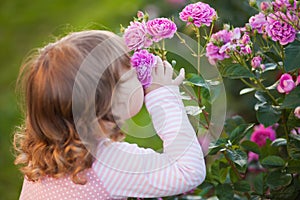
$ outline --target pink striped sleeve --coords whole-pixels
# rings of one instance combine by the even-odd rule
[[[179,92],[178,86],[165,86],[148,93],[145,98],[145,104],[152,118],[153,124],[156,131],[163,141],[163,153],[158,153],[150,149],[141,148],[134,144],[130,144],[125,142],[116,142],[106,145],[105,141],[99,145],[97,157],[93,167],[106,188],[111,194],[112,198],[135,197],[159,197],[180,194],[196,187],[205,180],[205,165],[202,151],[195,134],[186,114]]]

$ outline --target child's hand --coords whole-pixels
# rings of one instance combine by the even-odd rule
[[[147,94],[152,91],[159,88],[160,87],[168,85],[180,85],[183,81],[185,77],[185,73],[184,68],[181,68],[180,71],[179,75],[173,80],[172,78],[173,72],[173,68],[169,62],[167,61],[162,61],[160,57],[157,56],[157,62],[156,66],[152,69],[151,77],[152,75],[152,83],[149,87],[145,89],[145,94]]]

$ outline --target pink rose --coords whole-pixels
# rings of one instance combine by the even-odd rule
[[[261,64],[262,58],[259,56],[255,56],[257,57],[253,57],[253,59],[251,61],[251,66],[255,69],[261,66]]]
[[[146,26],[144,22],[130,22],[130,26],[129,26],[125,29],[124,36],[123,35],[126,44],[129,49],[132,50],[137,50],[151,46],[152,42],[151,40],[148,36]]]
[[[162,39],[168,38],[172,38],[177,30],[176,24],[172,21],[166,18],[155,18],[157,19],[149,20],[147,23],[147,29],[148,33],[152,36],[154,41],[157,42],[161,40]]]
[[[300,120],[300,106],[299,106],[295,108],[294,113],[295,117],[299,118]]]
[[[152,82],[151,72],[153,67],[155,66],[157,61],[155,56],[147,51],[148,50],[139,50],[141,51],[136,51],[131,58],[131,62],[132,66],[136,69],[138,80],[140,81],[144,88],[147,88]]]
[[[280,41],[278,42],[282,45],[285,45],[294,41],[296,37],[296,31],[289,23],[285,22],[288,21],[293,20],[294,17],[291,16],[287,17],[284,13],[280,12],[276,12],[275,14],[271,14],[267,17],[268,25],[266,26],[266,30],[268,34],[268,36],[272,38],[273,41]],[[285,21],[284,21],[282,19],[287,20]]]
[[[261,34],[265,32],[265,27],[266,27],[268,23],[266,17],[263,13],[259,13],[259,14],[253,16],[249,19],[249,23],[251,27],[253,30],[257,30],[257,32]]]
[[[187,22],[187,24],[193,24],[198,27],[202,26],[203,25],[210,26],[213,20],[217,18],[217,16],[216,11],[207,4],[206,3],[198,2],[196,3],[187,5],[179,14],[180,19],[183,21]]]
[[[291,75],[286,73],[282,75],[279,81],[279,84],[277,86],[277,91],[280,93],[285,93],[287,94],[292,91],[295,87],[296,86]]]
[[[270,139],[272,141],[276,139],[276,134],[275,130],[273,130],[271,126],[270,126],[266,128],[265,129],[264,125],[260,124],[260,125],[254,127],[254,131],[251,136],[250,140],[253,142],[257,143],[260,148],[266,144],[266,139]]]
[[[274,141],[276,138],[276,134],[275,130],[273,130],[271,126],[266,128],[265,129],[264,125],[260,124],[260,125],[254,127],[254,131],[251,136],[250,141],[257,143],[260,148],[266,144],[266,140],[269,139],[272,141]],[[249,152],[248,157],[248,159],[249,161],[254,160],[258,160],[259,156],[256,154],[252,152]]]

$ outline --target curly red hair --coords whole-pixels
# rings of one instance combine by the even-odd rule
[[[97,81],[97,87],[93,97],[96,103],[95,105],[90,105],[90,102],[82,102],[82,106],[88,109],[93,106],[96,113],[96,119],[103,131],[101,133],[95,132],[86,126],[85,122],[79,123],[75,126],[72,109],[72,93],[76,75],[80,67],[87,55],[91,53],[95,47],[109,38],[114,38],[110,43],[99,50],[99,55],[108,56],[120,47],[126,52],[123,42],[114,34],[107,31],[81,31],[83,32],[72,33],[54,43],[52,43],[41,49],[28,58],[21,68],[17,83],[17,87],[23,97],[23,105],[25,118],[24,123],[15,133],[14,140],[14,145],[16,152],[15,164],[21,165],[21,170],[29,180],[36,181],[45,176],[49,176],[58,178],[66,175],[70,175],[74,183],[83,184],[87,181],[80,175],[85,169],[90,168],[94,160],[90,151],[95,148],[97,144],[95,138],[111,137],[115,140],[123,139],[123,135],[117,127],[111,111],[111,103],[112,93],[120,75],[120,69],[125,68],[130,68],[130,61],[129,56],[125,53],[114,60],[104,72],[100,80],[94,80]],[[84,78],[86,82],[92,81],[94,71],[89,71]],[[110,127],[105,127],[103,121],[110,122]],[[77,131],[80,127],[80,138]],[[97,62],[94,67],[98,67]],[[82,137],[85,138],[83,142]]]

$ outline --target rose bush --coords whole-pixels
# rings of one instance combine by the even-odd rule
[[[176,32],[177,28],[171,20],[164,18],[159,18],[148,21],[148,15],[139,12],[138,19],[125,29],[124,38],[129,48],[135,51],[132,58],[133,67],[148,65],[140,63],[139,53],[145,54],[150,52],[160,56],[166,60],[168,56],[164,44],[164,39],[171,38],[176,34],[187,49],[197,60],[197,73],[188,74],[185,83],[193,87],[198,105],[198,112],[188,112],[200,123],[192,123],[201,141],[200,130],[209,130],[210,124],[210,107],[213,100],[212,95],[218,94],[213,88],[209,88],[206,80],[201,76],[200,67],[200,58],[206,56],[210,64],[217,66],[223,78],[240,80],[245,87],[240,91],[240,95],[252,93],[256,103],[252,109],[256,116],[256,120],[249,123],[239,116],[233,116],[227,119],[221,137],[215,141],[211,141],[207,157],[207,176],[205,182],[190,192],[176,196],[176,198],[186,198],[190,195],[206,198],[216,196],[220,199],[228,200],[235,199],[300,199],[300,61],[300,2],[295,0],[254,1],[250,0],[249,4],[258,11],[243,27],[235,27],[225,24],[222,29],[214,32],[218,13],[206,3],[199,2],[187,5],[178,15],[184,26],[192,30],[198,43],[198,49],[194,51]],[[140,75],[137,69],[138,75],[142,77],[141,83],[145,76],[150,80],[149,76]],[[141,68],[143,72],[150,72]]]

